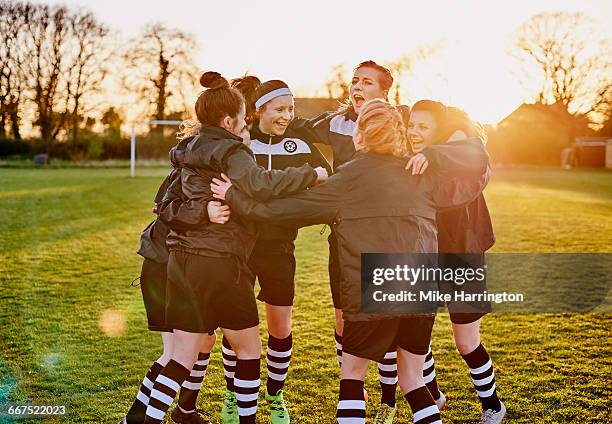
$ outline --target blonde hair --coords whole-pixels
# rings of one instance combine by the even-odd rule
[[[198,120],[188,119],[181,122],[179,126],[179,130],[176,135],[177,141],[179,142],[186,138],[197,135],[202,125]]]
[[[363,105],[357,120],[357,127],[363,138],[365,143],[363,152],[371,152],[399,157],[405,157],[412,152],[408,139],[407,132],[402,119],[400,112],[386,101],[381,99],[373,99],[368,101]]]

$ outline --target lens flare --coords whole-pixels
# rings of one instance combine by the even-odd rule
[[[127,319],[125,313],[121,311],[114,309],[106,309],[101,315],[99,319],[99,326],[101,330],[106,336],[111,337],[118,337],[122,336],[125,332],[127,327]]]
[[[56,366],[60,359],[60,354],[56,353],[49,353],[42,358],[41,363],[43,367],[47,368],[51,368]]]

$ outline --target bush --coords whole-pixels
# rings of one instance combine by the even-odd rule
[[[103,137],[103,152],[101,158],[105,160],[110,159],[130,159],[130,140],[124,139],[117,137]]]
[[[17,156],[25,156],[29,155],[31,151],[31,147],[29,143],[17,140],[0,140],[0,157]]]

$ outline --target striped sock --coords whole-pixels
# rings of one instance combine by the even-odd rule
[[[222,344],[222,352],[223,360],[224,374],[226,382],[226,388],[230,391],[234,391],[233,383],[235,374],[237,358],[235,353],[232,348],[227,338],[223,337]]]
[[[413,414],[413,420],[414,424],[442,424],[439,410],[432,396],[426,386],[422,386],[406,394],[405,397],[411,407]]]
[[[178,404],[185,412],[195,411],[196,407],[196,402],[206,371],[210,358],[210,353],[206,353],[200,352],[197,360],[189,375],[182,385],[180,391]]]
[[[267,370],[268,374],[267,387],[267,393],[272,396],[276,395],[279,390],[283,389],[287,376],[291,358],[292,348],[292,334],[283,339],[278,339],[269,334],[267,349]]]
[[[342,351],[343,353],[342,346],[342,336],[335,332],[335,339],[337,358],[338,364],[341,369],[342,363]]]
[[[430,346],[427,354],[425,360],[423,367],[423,377],[424,381],[432,396],[435,400],[439,399],[441,395],[437,383],[436,374],[434,360],[432,351]]]
[[[140,388],[132,405],[126,416],[126,424],[142,424],[144,420],[151,391],[155,380],[164,367],[159,362],[154,362],[146,374]]]
[[[157,377],[151,390],[151,394],[149,403],[147,407],[144,424],[158,424],[162,422],[181,385],[190,374],[190,370],[174,360],[171,360]]]
[[[366,403],[364,397],[364,382],[359,380],[345,379],[340,380],[340,391],[336,417],[339,424],[365,424],[366,408]]]
[[[461,355],[470,369],[470,375],[479,398],[482,405],[483,410],[493,410],[497,412],[501,410],[501,404],[496,392],[495,377],[491,359],[484,347],[480,344],[474,351],[466,355]]]
[[[258,400],[258,395],[260,383],[260,359],[242,360],[238,359],[236,367],[235,376],[233,383],[236,396],[240,424],[255,424]]]
[[[384,360],[378,363],[379,379],[382,392],[381,403],[384,403],[392,407],[395,407],[396,401],[395,397],[398,380],[397,367],[397,354],[396,350],[391,350],[385,354]]]

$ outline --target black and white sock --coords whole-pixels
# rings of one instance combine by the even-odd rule
[[[335,341],[337,357],[338,364],[341,369],[342,363],[342,354],[343,350],[342,345],[342,336],[335,332]]]
[[[180,390],[178,404],[185,412],[195,411],[197,398],[202,385],[210,358],[210,353],[206,353],[200,352],[197,360],[189,375],[182,385]]]
[[[404,396],[410,405],[413,413],[413,420],[414,424],[440,424],[442,423],[439,410],[431,394],[425,385],[416,389],[411,391]]]
[[[484,347],[480,344],[474,351],[466,355],[461,355],[470,369],[470,375],[477,393],[482,405],[483,410],[493,410],[497,412],[501,409],[501,404],[496,392],[495,377],[491,359]]]
[[[364,382],[359,380],[345,379],[340,380],[340,388],[339,401],[337,407],[337,413],[336,415],[338,424],[365,424],[366,410],[366,403],[364,397]]]
[[[171,360],[157,377],[151,390],[150,400],[146,412],[144,424],[158,424],[162,422],[181,385],[190,374],[190,370],[174,360]]]
[[[391,350],[385,354],[384,360],[378,363],[379,378],[382,394],[381,399],[381,403],[384,403],[392,407],[395,407],[396,401],[395,397],[398,380],[397,367],[397,354],[396,350]]]
[[[433,398],[436,400],[440,398],[440,392],[437,383],[435,365],[432,351],[430,346],[427,354],[425,360],[423,367],[423,379]]]
[[[222,344],[222,351],[224,374],[226,382],[226,388],[230,391],[234,391],[233,383],[235,374],[237,358],[235,353],[232,348],[227,338],[223,337]]]
[[[236,396],[239,419],[241,424],[255,424],[258,401],[258,395],[260,383],[260,359],[242,360],[238,359],[233,384]]]
[[[155,380],[164,367],[159,362],[154,362],[146,373],[140,388],[132,405],[125,418],[127,424],[142,424],[144,420],[147,406],[149,402],[150,394]]]
[[[267,387],[267,393],[272,396],[276,395],[279,390],[283,389],[285,381],[287,377],[291,358],[292,348],[292,334],[283,339],[276,338],[269,334],[267,349],[267,370],[268,374]]]

